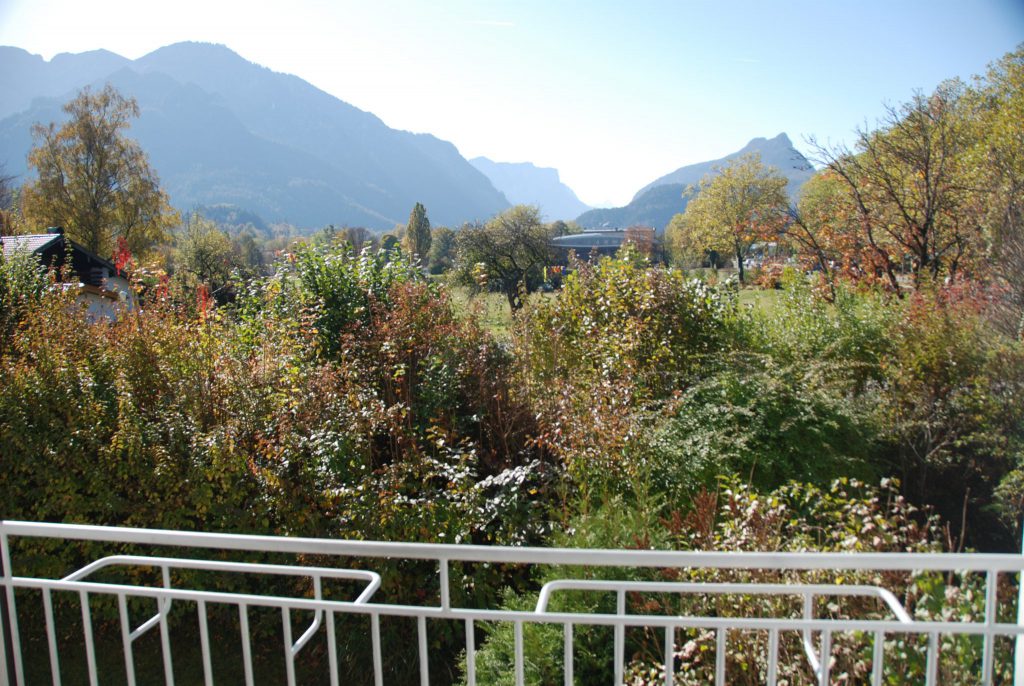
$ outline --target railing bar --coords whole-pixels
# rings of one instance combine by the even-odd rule
[[[523,629],[521,620],[514,622],[514,668],[515,682],[516,686],[524,686],[525,680],[524,658],[523,639]]]
[[[574,686],[574,626],[572,623],[565,623],[564,628],[564,682],[565,686]]]
[[[934,632],[929,635],[927,661],[926,682],[926,686],[935,686],[937,682],[938,652],[939,652],[938,639],[938,634]]]
[[[625,626],[620,623],[616,623],[614,629],[614,648],[615,652],[614,663],[614,682],[615,686],[622,684],[624,680]],[[619,589],[616,595],[616,615],[621,617],[625,615],[625,590]]]
[[[0,686],[11,686],[9,674],[9,668],[7,656],[8,648],[8,644],[6,640],[6,634],[5,625],[7,620],[4,616],[3,607],[4,603],[0,601]],[[3,575],[0,579],[5,589],[7,588],[7,579],[6,570],[3,568]],[[14,645],[9,646],[13,649]]]
[[[375,686],[382,686],[383,682],[383,673],[382,664],[379,614],[374,613],[371,617],[371,628],[372,650],[374,673],[374,680]]]
[[[16,684],[23,686],[26,682],[24,672],[21,650],[20,635],[17,616],[14,588],[11,582],[13,578],[13,569],[10,556],[7,531],[0,531],[0,563],[3,569],[3,574],[6,590],[8,625],[10,631],[11,649]],[[6,686],[8,677],[7,669],[6,646],[2,649],[3,657],[0,663],[4,668],[4,678]],[[0,621],[0,633],[2,633],[2,621]],[[2,523],[5,529],[7,523]]]
[[[664,646],[664,660],[665,686],[673,686],[674,676],[674,653],[675,635],[676,631],[675,627],[665,627]]]
[[[822,631],[821,642],[819,681],[820,686],[828,686],[830,677],[831,654],[832,632],[827,629]]]
[[[130,622],[130,616],[128,610],[126,596],[124,593],[117,594],[121,628],[123,652],[128,686],[135,686],[136,682]]]
[[[466,672],[467,686],[476,686],[476,661],[474,620],[470,619],[465,619],[466,645]]]
[[[449,571],[447,558],[439,560],[439,575],[441,606],[443,610],[447,610],[451,608],[450,601]]]
[[[1014,665],[1014,686],[1024,686],[1024,634],[1018,634],[1014,641],[1015,648]],[[1017,575],[1018,584],[1017,595],[1017,620],[1018,626],[1024,626],[1024,571]],[[1024,557],[1024,537],[1022,537],[1022,548],[1021,553]]]
[[[167,619],[167,613],[160,614],[160,629],[162,652],[162,657],[164,669],[165,683],[168,686],[174,686],[173,663],[170,640],[170,634]],[[164,601],[169,605],[170,601]]]
[[[151,617],[131,632],[130,637],[132,641],[136,640],[141,636],[159,624],[162,614],[160,607],[162,598],[159,596],[152,596],[155,598],[158,609],[156,614]],[[106,591],[100,590],[96,592],[104,592]]]
[[[294,656],[292,649],[293,644],[292,639],[292,631],[290,615],[290,610],[287,608],[281,608],[282,620],[282,628],[286,665],[286,675],[288,686],[295,686],[295,679]]]
[[[727,629],[723,627],[717,630],[716,643],[716,651],[715,680],[716,686],[725,686],[726,662],[726,651]]]
[[[88,593],[80,590],[81,611],[83,623],[83,630],[86,647],[87,666],[90,684],[92,686],[98,686],[98,681],[91,616],[89,604]]]
[[[802,638],[806,656],[813,672],[819,673],[820,661],[815,653],[814,648],[812,634],[812,630],[808,629],[804,629],[802,633]],[[803,606],[803,619],[807,620],[813,619],[814,613],[813,595],[808,591],[803,594],[804,599]]]
[[[774,628],[769,631],[767,678],[767,686],[776,686],[777,682],[778,654],[779,630]]]
[[[158,604],[162,651],[165,679],[166,686],[174,686],[173,663],[170,641],[170,634],[167,620],[167,616],[171,608],[172,600],[170,597],[165,597],[158,600]],[[170,577],[170,570],[165,564],[162,568],[162,577],[165,590],[171,588]]]
[[[989,570],[986,574],[986,592],[985,625],[988,629],[995,623],[998,591],[998,570]],[[994,646],[994,635],[990,632],[986,632],[983,639],[982,680],[983,686],[991,686],[993,678]]]
[[[239,606],[240,630],[241,634],[244,672],[246,686],[254,686],[251,644],[248,616],[248,606],[241,602]]]
[[[421,615],[417,619],[420,671],[420,680],[421,686],[429,686],[429,669],[427,647],[426,617]]]
[[[225,534],[86,525],[31,523],[11,520],[1,522],[7,536],[24,536],[215,549],[343,556],[437,560],[441,556],[451,561],[520,564],[550,564],[595,566],[688,567],[703,569],[854,570],[941,570],[985,571],[997,567],[1007,572],[1024,570],[1024,561],[1019,554],[881,553],[780,553],[590,550],[529,547],[349,541],[257,535]]]
[[[201,649],[204,673],[204,682],[205,686],[213,686],[214,682],[213,677],[209,638],[207,613],[205,601],[201,600],[197,604],[197,611],[199,624]]]
[[[314,617],[313,621],[310,625],[300,636],[298,640],[293,643],[290,649],[292,655],[294,656],[315,636],[323,622],[323,611],[319,609],[314,610]],[[314,596],[315,600],[322,600],[322,585],[321,578],[319,574],[314,573],[312,577]]]
[[[60,686],[61,682],[58,648],[56,638],[55,623],[53,614],[52,595],[50,589],[43,589],[43,601],[47,635],[48,646],[50,658],[52,679],[53,686]],[[3,640],[2,631],[0,631],[0,644]]]
[[[882,686],[883,681],[884,661],[884,638],[885,634],[880,631],[874,632],[874,639],[872,665],[872,686]]]
[[[339,681],[337,655],[336,630],[335,623],[335,613],[331,611],[326,612],[329,667],[330,686],[339,686]]]
[[[11,582],[19,588],[51,589],[65,591],[114,594],[122,591],[142,597],[170,597],[180,601],[195,602],[203,598],[209,602],[253,605],[298,610],[330,610],[340,613],[366,615],[382,614],[392,617],[418,617],[495,622],[523,621],[528,623],[575,624],[610,626],[620,623],[628,627],[658,627],[673,626],[714,630],[723,627],[731,631],[766,631],[771,628],[794,632],[836,630],[837,621],[827,619],[798,619],[639,615],[628,615],[624,618],[613,614],[537,613],[533,611],[486,610],[455,608],[444,614],[437,606],[374,604],[361,604],[339,601],[317,601],[309,599],[179,590],[82,582],[70,582],[15,577]],[[931,632],[980,635],[990,632],[998,636],[1012,637],[1024,633],[1024,626],[1016,623],[997,623],[988,629],[982,622],[916,621],[908,625],[894,620],[843,620],[842,631],[872,632],[880,630],[891,633],[926,634]]]

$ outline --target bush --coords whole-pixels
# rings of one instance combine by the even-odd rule
[[[794,483],[764,494],[730,479],[717,492],[702,492],[686,512],[670,511],[660,518],[617,503],[577,520],[571,532],[557,541],[565,546],[735,551],[935,552],[942,535],[935,519],[922,519],[919,512],[898,494],[892,481],[872,489],[857,481],[841,479],[826,488]],[[953,619],[983,612],[984,593],[979,593],[979,574],[886,573],[883,581],[870,572],[831,571],[787,572],[756,570],[714,570],[579,568],[545,569],[537,583],[568,578],[753,583],[882,583],[900,597],[909,613],[923,619]],[[802,602],[784,597],[679,595],[629,593],[626,611],[632,614],[738,617],[776,616],[793,618],[802,616]],[[528,683],[558,683],[562,674],[563,637],[561,625],[524,625],[525,670]],[[711,631],[679,630],[674,648],[675,684],[706,684],[714,681],[715,636]],[[725,666],[731,684],[764,684],[767,668],[767,635],[751,632],[730,633]],[[614,643],[611,629],[576,626],[575,673],[583,684],[608,680]],[[626,650],[627,684],[664,683],[662,668],[663,632],[627,631]],[[513,626],[491,625],[488,640],[477,654],[477,681],[482,684],[511,684],[514,661]],[[942,683],[966,683],[981,665],[981,638],[943,637],[939,667]],[[923,682],[925,643],[895,634],[886,641],[889,683]],[[870,678],[871,640],[852,633],[833,634],[833,674],[844,674],[858,682]],[[614,593],[563,592],[553,595],[548,608],[553,612],[615,614]],[[789,683],[814,683],[797,634],[780,635],[778,678]],[[840,603],[821,601],[816,610],[818,618],[888,618],[873,600],[850,599]],[[533,609],[536,596],[508,591],[503,607],[521,610]],[[1001,644],[996,664],[1010,665],[1008,645]],[[1010,622],[1008,606],[1002,616]]]
[[[791,480],[825,484],[841,476],[872,477],[878,468],[873,463],[877,430],[867,406],[842,390],[846,368],[820,364],[805,366],[782,366],[768,356],[735,354],[721,361],[723,368],[686,390],[654,430],[649,451],[651,489],[668,494],[674,500],[685,500],[703,487],[712,488],[721,475],[734,475],[763,490],[779,487]]]
[[[916,502],[931,504],[954,525],[964,519],[967,529],[960,533],[966,544],[985,549],[1017,550],[1018,536],[1011,535],[1023,511],[1004,499],[1003,521],[993,505],[995,488],[1023,463],[1024,444],[1024,343],[1006,338],[990,327],[984,316],[989,304],[984,293],[962,283],[931,291],[923,289],[909,296],[890,332],[894,351],[884,360],[882,391],[878,411],[890,470],[903,478],[906,491]]]
[[[735,293],[710,287],[675,270],[646,267],[633,261],[605,258],[593,265],[578,263],[557,298],[539,300],[525,310],[516,323],[513,339],[520,392],[528,401],[540,423],[540,442],[563,459],[578,485],[590,490],[619,489],[622,479],[636,470],[635,452],[645,428],[645,412],[698,376],[710,357],[729,343],[728,329],[735,311]]]
[[[36,256],[25,251],[9,251],[5,253],[0,249],[0,352],[4,349],[14,329],[32,310],[38,303],[49,282]]]

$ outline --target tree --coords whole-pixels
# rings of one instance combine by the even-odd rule
[[[983,200],[979,205],[982,212],[983,232],[988,239],[993,275],[1006,292],[1010,324],[1018,335],[1024,334],[1024,127],[1020,126],[1024,118],[1024,45],[990,66],[985,78],[978,78],[974,88],[967,92],[974,105],[969,110],[977,113],[976,125],[978,129],[973,152],[974,164],[985,171],[984,177],[977,185],[983,189]]]
[[[423,205],[417,202],[411,212],[402,243],[404,248],[409,255],[411,259],[419,259],[425,261],[427,257],[431,243],[430,223]]]
[[[399,239],[394,235],[389,233],[382,236],[380,242],[380,250],[390,254],[391,253],[396,253],[400,250],[401,244]]]
[[[16,177],[6,173],[6,167],[4,163],[0,162],[0,235],[9,235],[15,232],[16,206],[16,195],[14,183]]]
[[[198,281],[208,286],[211,292],[216,295],[229,281],[232,270],[238,266],[238,259],[235,253],[235,248],[229,236],[218,228],[215,223],[196,213],[187,218],[179,242],[179,254],[180,264],[183,269],[195,276]]]
[[[456,232],[449,228],[441,226],[433,229],[430,249],[427,257],[428,270],[430,274],[440,274],[448,271],[453,267],[456,245]]]
[[[135,99],[124,97],[108,84],[102,91],[94,93],[87,87],[63,108],[70,118],[63,126],[36,124],[31,131],[36,145],[29,154],[29,165],[38,173],[38,178],[24,187],[23,210],[31,225],[64,227],[66,235],[98,255],[110,257],[118,240],[123,238],[132,253],[143,253],[165,238],[167,230],[179,221],[177,214],[171,207],[145,154],[136,142],[123,136],[132,119],[140,114]]]
[[[354,252],[358,254],[367,246],[372,250],[376,248],[378,240],[375,234],[365,227],[345,227],[339,234],[342,240],[348,242]]]
[[[856,229],[856,212],[842,180],[829,170],[816,174],[804,184],[796,204],[790,208],[789,222],[785,232],[785,242],[807,270],[820,273],[833,301],[836,296],[835,283],[838,278],[849,278],[856,281],[872,278],[877,271],[874,267],[873,254],[861,240]]]
[[[522,293],[536,287],[542,279],[540,268],[551,260],[550,231],[540,220],[539,209],[535,206],[517,205],[497,215],[485,224],[468,224],[458,234],[457,242],[460,278],[466,284],[480,286],[477,275],[483,275],[489,285],[493,285],[506,295],[511,309],[516,312],[523,307]]]
[[[741,283],[745,280],[744,262],[755,242],[776,239],[783,225],[788,204],[786,192],[787,179],[775,169],[763,165],[757,153],[733,159],[715,175],[704,176],[698,188],[690,190],[697,195],[688,205],[672,237],[678,244],[691,246],[686,252],[693,252],[693,247],[699,247],[702,251],[713,250],[735,255]]]
[[[969,153],[973,143],[967,123],[971,116],[965,105],[963,84],[957,80],[941,84],[931,96],[918,94],[900,108],[888,107],[878,129],[858,131],[854,152],[843,146],[827,148],[814,143],[821,161],[845,184],[857,217],[854,227],[877,269],[896,293],[903,294],[896,272],[905,264],[918,282],[924,277],[954,276],[982,255],[981,230],[974,204],[977,199]]]

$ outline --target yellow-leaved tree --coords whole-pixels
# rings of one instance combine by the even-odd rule
[[[695,190],[696,196],[688,204],[685,212],[671,223],[668,239],[686,252],[701,251],[714,251],[734,256],[737,262],[740,281],[744,281],[744,262],[754,244],[760,241],[775,240],[787,220],[788,198],[786,191],[787,179],[777,170],[762,163],[759,155],[755,153],[733,159],[716,174],[706,176]]]
[[[179,220],[139,144],[123,135],[133,119],[140,114],[134,98],[125,98],[108,83],[99,93],[86,88],[62,108],[69,118],[62,126],[36,124],[32,131],[35,144],[27,159],[38,177],[24,186],[22,198],[24,216],[30,227],[62,226],[67,236],[101,257],[111,257],[120,239],[133,254],[140,255],[166,239],[168,229]]]

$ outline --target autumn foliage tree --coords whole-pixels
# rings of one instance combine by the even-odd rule
[[[991,261],[992,275],[1005,291],[1010,326],[1015,326],[1017,335],[1024,335],[1024,128],[1021,124],[1024,119],[1024,46],[991,65],[985,77],[978,79],[967,95],[972,98],[977,116],[974,123],[978,130],[973,151],[974,164],[985,172],[978,184],[983,200],[977,206],[982,213],[983,231],[989,240],[988,256]]]
[[[816,144],[818,154],[833,176],[843,182],[856,215],[855,230],[871,255],[873,266],[895,292],[903,293],[896,274],[905,266],[917,280],[957,274],[972,265],[982,253],[980,224],[973,206],[975,195],[968,154],[972,146],[962,82],[945,82],[931,95],[918,94],[898,108],[889,107],[877,130],[858,130],[854,151],[842,146],[827,148]]]
[[[876,273],[882,273],[876,266],[877,255],[870,249],[858,229],[856,209],[842,180],[829,170],[824,170],[808,180],[802,188],[798,199],[790,208],[784,239],[784,243],[806,270],[820,274],[831,300],[836,298],[836,284],[838,280],[870,281]]]
[[[745,279],[744,262],[755,242],[775,239],[784,225],[788,203],[786,191],[787,179],[775,169],[764,165],[756,153],[732,160],[716,174],[706,176],[692,192],[696,193],[678,222],[673,222],[670,240],[678,246],[685,245],[684,252],[713,250],[735,256],[741,283]]]
[[[120,238],[134,254],[143,253],[166,238],[167,230],[179,220],[148,161],[147,156],[137,143],[124,135],[132,120],[140,114],[135,99],[124,97],[109,84],[98,93],[86,88],[62,108],[69,118],[62,126],[36,124],[32,130],[35,146],[29,154],[29,165],[37,172],[37,179],[26,185],[23,191],[23,211],[30,226],[62,226],[68,236],[96,254],[109,257]]]

